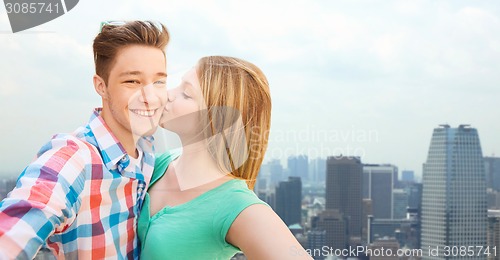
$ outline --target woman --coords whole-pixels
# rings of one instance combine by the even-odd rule
[[[142,243],[141,258],[146,259],[229,259],[240,250],[250,259],[311,259],[282,221],[269,206],[257,198],[252,191],[266,149],[270,125],[271,103],[268,82],[261,70],[247,61],[229,57],[213,56],[200,59],[196,66],[185,74],[179,87],[169,90],[167,104],[161,120],[161,126],[178,134],[183,146],[182,155],[171,153],[164,154],[156,159],[155,170],[139,221],[139,233]]]

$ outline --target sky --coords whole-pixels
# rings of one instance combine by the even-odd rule
[[[100,106],[101,101],[91,84],[94,69],[91,45],[102,21],[117,20],[156,20],[166,24],[172,38],[167,48],[167,72],[173,74],[191,68],[202,56],[213,55],[235,56],[250,61],[261,68],[269,79],[273,106],[269,146],[265,160],[280,159],[285,164],[287,156],[305,154],[311,158],[344,155],[360,156],[363,163],[389,163],[398,166],[400,170],[413,170],[419,176],[426,158],[433,129],[441,124],[459,125],[468,124],[478,129],[484,156],[500,156],[500,1],[428,1],[424,0],[374,1],[370,0],[322,1],[241,1],[121,0],[99,1],[81,0],[76,7],[64,15],[37,27],[13,35],[4,6],[0,7],[0,163],[0,175],[17,176],[32,159],[38,150],[54,133],[71,132],[88,121],[93,108]],[[158,130],[157,147],[159,152],[173,145],[164,143],[166,132]]]

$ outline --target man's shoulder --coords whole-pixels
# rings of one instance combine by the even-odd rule
[[[95,165],[102,165],[102,159],[98,150],[93,145],[78,137],[72,134],[61,133],[53,136],[46,144],[41,147],[33,161],[26,167],[21,176],[25,179],[33,179],[42,178],[52,180],[61,180],[61,175],[67,183],[74,183],[76,178],[86,178],[87,174],[93,170]]]
[[[39,157],[49,152],[51,153],[76,154],[80,156],[88,156],[92,154],[99,154],[97,147],[86,140],[85,136],[76,132],[74,133],[60,133],[53,135],[51,139],[40,149],[37,155]]]

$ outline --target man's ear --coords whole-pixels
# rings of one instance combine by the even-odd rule
[[[96,74],[96,75],[93,76],[93,81],[94,87],[97,93],[104,99],[108,98],[107,97],[107,94],[106,85],[104,81],[101,77]]]

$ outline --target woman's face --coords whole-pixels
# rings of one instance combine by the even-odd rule
[[[204,102],[198,77],[195,66],[187,72],[186,72],[182,78],[181,82],[177,87],[168,90],[168,99],[161,118],[160,121],[160,126],[176,133],[182,138],[184,136],[190,136],[200,134],[202,130],[199,111],[203,106]]]

